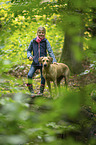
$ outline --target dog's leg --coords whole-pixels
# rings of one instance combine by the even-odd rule
[[[56,76],[53,80],[54,86],[56,89],[57,87],[57,78]]]
[[[65,73],[65,82],[66,88],[67,88],[69,81],[69,77],[70,73],[69,68],[68,68]]]
[[[66,88],[67,88],[69,80],[68,77],[65,77],[65,82]]]
[[[54,86],[56,89],[57,85],[57,81],[54,81]]]
[[[47,83],[49,90],[51,96],[52,92],[51,94],[51,88],[50,81],[47,81]]]
[[[53,81],[55,90],[56,95],[57,97],[57,79],[56,79]]]

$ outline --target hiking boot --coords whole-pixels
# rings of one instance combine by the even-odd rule
[[[43,95],[44,89],[45,87],[46,86],[41,84],[40,88],[40,92],[37,94]]]
[[[33,89],[33,85],[31,84],[27,84],[28,88],[31,94],[32,93],[33,94],[34,93]]]

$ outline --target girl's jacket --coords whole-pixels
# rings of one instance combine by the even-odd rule
[[[47,56],[47,50],[49,55],[49,56],[53,58],[53,62],[56,62],[56,60],[53,52],[50,45],[49,41],[45,38],[43,40],[42,39],[40,43],[37,43],[36,41],[37,37],[32,40],[31,41],[27,50],[27,58],[29,58],[31,56],[33,59],[32,65],[36,66],[40,66],[39,61],[38,63],[38,58],[41,57]],[[32,53],[33,51],[33,55]]]

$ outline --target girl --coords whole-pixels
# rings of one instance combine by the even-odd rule
[[[38,93],[42,95],[44,90],[45,82],[45,80],[43,76],[42,75],[42,64],[39,63],[38,60],[39,57],[47,56],[47,50],[49,55],[49,56],[53,58],[53,63],[56,63],[56,60],[54,54],[52,50],[49,42],[45,37],[46,31],[44,27],[39,27],[37,31],[37,37],[32,40],[31,41],[29,46],[27,50],[27,58],[32,61],[33,61],[31,65],[31,67],[28,74],[28,85],[27,83],[28,88],[31,93],[34,93],[33,88],[32,82],[32,78],[34,74],[37,69],[40,69],[41,76],[41,80],[40,91],[40,92]]]

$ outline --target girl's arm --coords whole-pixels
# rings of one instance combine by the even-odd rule
[[[27,58],[29,59],[30,56],[33,57],[31,53],[33,49],[33,41],[32,39],[27,50]]]
[[[48,52],[49,56],[53,58],[53,62],[57,62],[55,58],[55,56],[52,49],[50,44],[48,40],[46,40],[46,45]]]

